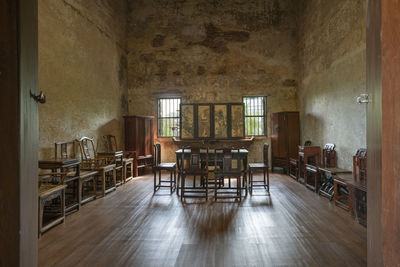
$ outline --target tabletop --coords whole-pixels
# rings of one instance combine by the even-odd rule
[[[233,153],[248,154],[248,150],[246,149],[239,149],[239,153],[237,150],[238,149],[233,149],[232,152]],[[209,149],[208,152],[211,153],[223,153],[223,150],[221,149]],[[175,153],[177,154],[181,154],[183,151],[183,149],[178,149]],[[191,153],[191,149],[184,149],[184,153]],[[207,149],[200,149],[200,153],[207,153]]]
[[[80,164],[80,160],[76,158],[51,158],[47,159],[39,160],[38,164],[39,166],[39,168],[44,168],[42,169],[51,168],[49,169],[56,168],[64,168],[73,166],[78,165]]]

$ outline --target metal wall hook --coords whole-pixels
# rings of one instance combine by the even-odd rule
[[[45,94],[41,91],[40,92],[38,95],[35,95],[31,90],[30,95],[36,102],[43,104],[46,103],[46,98]]]
[[[367,94],[360,94],[360,96],[358,96],[356,100],[358,104],[368,103],[370,102],[369,97],[369,95]]]

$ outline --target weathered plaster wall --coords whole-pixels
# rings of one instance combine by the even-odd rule
[[[366,106],[356,104],[356,97],[366,91],[366,0],[340,0],[334,1],[312,0],[305,0],[300,21],[300,60],[301,66],[300,71],[299,102],[301,113],[301,134],[302,140],[312,140],[313,144],[322,146],[328,142],[337,144],[338,166],[351,170],[352,164],[352,156],[359,147],[366,147]]]
[[[296,22],[297,1],[293,0],[213,0],[176,0],[172,1],[154,0],[131,0],[129,4],[128,25],[128,42],[129,111],[131,115],[156,115],[156,106],[157,98],[163,96],[181,96],[184,103],[207,102],[241,102],[243,95],[267,95],[267,125],[269,134],[269,113],[274,112],[298,110],[297,99],[297,87],[298,59]],[[163,160],[173,161],[175,148],[170,138],[159,138],[163,145]],[[251,160],[262,160],[262,143],[270,140],[266,138],[259,138],[252,147]]]
[[[45,92],[47,97],[47,103],[39,107],[40,126],[40,137],[39,141],[41,158],[53,155],[54,141],[68,141],[82,136],[86,136],[98,138],[105,134],[115,134],[121,147],[123,129],[122,115],[127,112],[126,89],[127,82],[126,73],[127,66],[125,38],[126,34],[126,4],[125,0],[111,1],[97,0],[93,1],[77,0],[42,0],[38,2],[39,22],[39,88]]]

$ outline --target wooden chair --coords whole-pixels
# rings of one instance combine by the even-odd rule
[[[43,233],[58,224],[64,222],[65,218],[65,190],[67,186],[63,183],[66,176],[66,172],[56,173],[52,172],[52,173],[39,174],[38,206],[38,233],[39,239]],[[45,224],[44,223],[45,206],[47,201],[52,203],[48,207],[47,213],[51,213],[51,220]]]
[[[66,202],[65,212],[68,213],[74,210],[79,210],[81,205],[80,184],[80,165],[76,165],[73,167],[67,168],[59,171],[66,172],[66,176],[63,180],[65,185],[67,185],[65,192],[65,204]],[[76,158],[76,143],[73,141],[64,141],[62,142],[55,142],[55,159],[69,159]],[[57,172],[58,170],[53,170],[53,172]],[[75,168],[75,170],[71,169]]]
[[[116,158],[116,173],[117,185],[120,185],[121,183],[125,183],[133,178],[135,173],[135,165],[136,151],[119,151],[118,148],[116,138],[114,135],[103,135],[103,145],[105,149],[105,154],[109,155],[114,154]],[[121,160],[122,157],[122,162]]]
[[[154,193],[159,189],[162,187],[166,187],[170,188],[171,195],[176,188],[176,163],[162,163],[161,160],[161,145],[160,143],[156,143],[155,145],[154,143],[154,156],[155,158],[153,167],[154,181]],[[161,175],[161,171],[168,171],[170,174],[170,179],[169,181],[165,180],[162,180]],[[158,184],[157,181],[157,171],[158,173]],[[163,183],[168,183],[168,185],[163,185]]]
[[[215,150],[214,161],[215,170],[214,171],[216,180],[221,180],[222,183],[215,182],[215,187],[214,196],[215,202],[218,199],[222,199],[233,198],[241,202],[242,194],[242,187],[241,189],[242,181],[243,171],[241,167],[241,160],[239,156],[239,149],[223,149],[222,158],[222,167],[218,162],[219,155],[217,154],[217,150]],[[230,186],[226,188],[223,181],[226,177],[231,178],[236,178],[236,188],[231,188]],[[236,192],[232,192],[231,189],[235,189]]]
[[[98,171],[83,170],[79,170],[79,175],[69,172],[65,180],[65,184],[74,181],[78,177],[78,188],[77,192],[78,198],[78,211],[80,208],[80,206],[96,198],[96,178],[99,174]],[[76,141],[68,141],[64,142],[55,142],[55,158],[77,158],[77,153]],[[68,198],[68,186],[66,192],[66,212],[68,212],[70,208],[68,203],[71,201]],[[76,184],[73,188],[75,189]]]
[[[354,181],[358,181],[365,184],[367,183],[367,149],[361,148],[359,148],[353,158],[353,169]]]
[[[182,164],[180,172],[181,182],[181,200],[188,197],[195,198],[204,198],[208,201],[208,180],[209,154],[208,149],[202,158],[200,151],[202,150],[199,148],[191,148],[189,158],[188,164],[185,165],[185,153],[182,153]],[[186,187],[186,179],[189,175],[193,177],[193,187]],[[200,176],[200,187],[196,187],[196,176]]]
[[[298,180],[299,164],[299,163],[298,159],[293,158],[289,158],[289,168],[288,166],[289,171],[288,171],[289,176],[296,180]],[[311,146],[312,142],[310,140],[306,140],[304,143],[304,146]]]
[[[253,187],[260,186],[265,188],[269,193],[269,169],[268,154],[269,146],[266,142],[263,146],[263,162],[261,163],[249,163],[249,180],[250,194],[252,194],[253,188]],[[263,172],[263,180],[261,181],[254,181],[253,176],[254,172],[258,170],[262,170]]]
[[[323,167],[332,168],[337,167],[337,157],[335,149],[335,144],[330,143],[326,143],[323,149],[322,158],[322,165]]]
[[[81,154],[81,169],[86,170],[93,171],[97,171],[101,177],[101,195],[105,197],[105,194],[115,190],[116,188],[116,177],[115,168],[116,164],[111,162],[116,159],[113,157],[108,158],[104,157],[99,158],[96,151],[94,144],[93,139],[87,137],[83,137],[76,141],[80,144],[79,145]]]

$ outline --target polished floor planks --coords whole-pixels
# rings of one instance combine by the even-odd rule
[[[214,203],[192,198],[182,205],[175,194],[170,195],[167,189],[159,191],[153,196],[153,183],[151,174],[129,182],[104,198],[88,203],[78,212],[67,217],[65,223],[45,233],[39,241],[39,266],[366,266],[366,229],[353,220],[349,214],[324,198],[317,195],[285,175],[272,174],[270,195],[259,188],[239,204],[232,202]]]

